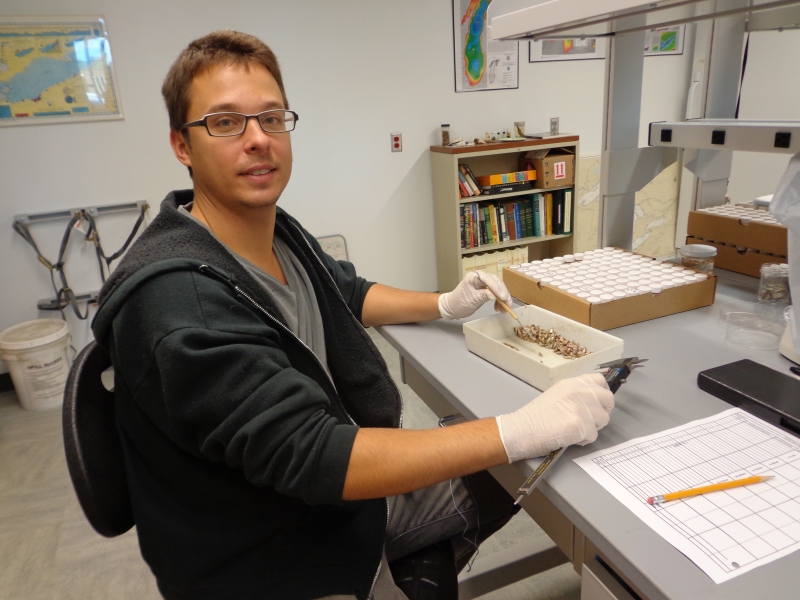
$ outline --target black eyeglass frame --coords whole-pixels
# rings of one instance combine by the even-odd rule
[[[224,111],[205,115],[202,119],[186,123],[181,128],[181,132],[189,127],[204,126],[208,134],[213,137],[232,137],[242,135],[247,128],[248,121],[252,118],[256,120],[263,132],[268,133],[288,133],[294,130],[299,119],[299,115],[294,111],[286,109],[271,109],[258,113],[249,115],[231,111]],[[244,124],[241,131],[237,133],[219,135],[211,133],[207,123],[208,118],[224,114],[228,114],[239,115],[245,118]],[[277,113],[275,112],[290,113],[293,115],[293,125],[291,129],[287,129],[283,131],[271,131],[264,129],[264,126],[259,119],[260,116],[269,113]]]

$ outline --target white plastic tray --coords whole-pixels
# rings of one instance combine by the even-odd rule
[[[596,371],[595,367],[599,364],[621,358],[624,350],[623,340],[599,330],[533,305],[513,308],[523,325],[537,325],[546,329],[552,328],[564,337],[585,347],[591,354],[575,359],[567,359],[551,350],[523,340],[515,335],[514,328],[519,325],[510,315],[503,313],[465,323],[463,327],[468,350],[542,391],[562,379]],[[518,350],[508,347],[505,342],[515,346]]]

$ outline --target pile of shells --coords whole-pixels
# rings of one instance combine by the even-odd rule
[[[545,348],[553,350],[557,354],[569,359],[579,358],[590,354],[587,349],[576,342],[572,342],[554,331],[552,328],[547,330],[536,325],[523,326],[516,327],[514,331],[517,336],[523,340],[534,343]]]
[[[777,302],[786,303],[791,301],[790,291],[787,283],[783,282],[762,285],[760,288],[758,294],[758,300],[762,302]]]

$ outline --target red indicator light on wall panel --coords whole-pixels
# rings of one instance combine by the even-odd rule
[[[391,152],[402,152],[402,133],[390,133],[391,143]]]

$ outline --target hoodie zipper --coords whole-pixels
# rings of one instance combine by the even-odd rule
[[[296,229],[308,246],[314,256],[319,263],[330,280],[340,300],[341,300],[351,317],[358,327],[363,328],[363,326],[354,315],[342,295],[332,276],[307,239],[300,228],[294,222],[290,220],[290,222]],[[403,414],[404,404],[402,394],[386,368],[385,373],[393,384],[399,400],[401,409],[400,411],[399,428],[402,428],[403,420]]]
[[[339,298],[358,327],[363,327],[350,309],[348,304],[344,299],[335,281],[325,265],[315,251],[301,229],[291,220],[289,220],[301,236],[324,271],[328,276]],[[404,405],[402,395],[400,391],[387,369],[384,370],[395,389],[401,406],[400,414],[399,427],[402,428]],[[381,571],[381,564],[383,556],[383,551],[367,597],[370,600],[374,599],[373,592]],[[388,498],[385,498],[386,508],[386,531],[388,528],[390,517],[390,508]]]
[[[261,312],[300,342],[310,352],[326,374],[338,397],[338,392],[332,378],[315,353],[296,335],[286,326],[278,320],[234,283],[233,279],[222,274],[204,264],[199,267],[201,273],[210,275],[215,278],[222,279],[240,295]],[[363,327],[350,309],[329,272],[304,235],[297,225],[292,222],[292,225],[296,228],[323,269],[330,279],[338,296],[357,325]],[[383,550],[367,597],[370,600],[374,599],[373,592],[380,574]],[[401,404],[400,427],[402,427],[403,413],[403,403],[402,396],[393,379],[389,375],[389,379],[392,383],[396,391]],[[385,497],[386,511],[386,524],[385,531],[388,530],[390,515],[389,499]],[[353,425],[357,425],[345,408],[340,400],[341,409]]]
[[[223,279],[225,283],[232,287],[241,297],[245,298],[248,302],[295,339],[304,347],[308,350],[325,373],[338,398],[339,395],[336,386],[331,376],[317,356],[309,346],[305,343],[285,325],[254,300],[251,296],[236,284],[233,279],[218,273],[207,265],[203,264],[198,267],[199,271],[206,275],[210,275],[218,279]],[[347,411],[343,404],[340,402],[342,410],[346,416],[353,425],[357,425]]]

